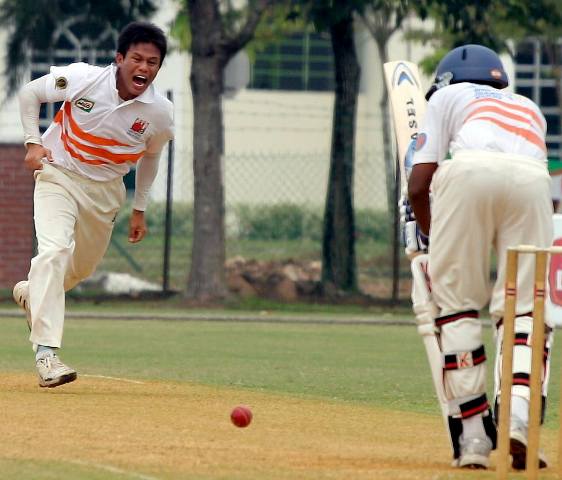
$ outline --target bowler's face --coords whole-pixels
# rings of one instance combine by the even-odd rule
[[[131,45],[124,56],[120,53],[116,53],[116,63],[118,67],[117,80],[117,89],[120,97],[124,100],[130,100],[142,94],[152,82],[156,76],[160,68],[161,55],[159,50],[153,43],[140,43]]]

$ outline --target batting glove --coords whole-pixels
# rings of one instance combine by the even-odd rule
[[[412,208],[406,195],[402,195],[398,203],[400,215],[400,221],[402,228],[404,227],[407,222],[415,220],[416,218]]]
[[[424,234],[415,220],[412,220],[405,223],[402,230],[402,236],[406,254],[409,255],[420,252],[425,254],[428,250],[429,244],[429,237]]]

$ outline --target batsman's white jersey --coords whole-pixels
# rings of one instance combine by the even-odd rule
[[[414,157],[413,164],[422,163],[443,162],[449,154],[453,156],[458,152],[463,150],[514,154],[546,161],[546,148],[545,144],[546,122],[538,107],[530,100],[522,96],[483,85],[467,83],[459,83],[442,88],[433,94],[427,106],[427,111]]]

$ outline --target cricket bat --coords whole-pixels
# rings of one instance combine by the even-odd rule
[[[406,165],[406,153],[411,142],[416,139],[426,108],[426,102],[420,79],[417,64],[406,61],[385,62],[384,67],[385,80],[390,102],[390,110],[396,143],[396,147],[401,183],[401,192],[407,195],[407,182],[412,165]],[[412,301],[418,325],[418,331],[423,339],[436,393],[447,430],[450,436],[453,455],[457,456],[449,422],[447,401],[444,390],[443,381],[442,356],[437,339],[433,330],[433,318],[430,318],[436,309],[431,298],[431,285],[428,273],[428,254],[419,254],[411,259],[412,278]]]
[[[411,165],[405,165],[406,152],[412,140],[416,139],[420,125],[426,110],[426,102],[420,79],[417,65],[411,62],[403,61],[386,62],[384,65],[385,79],[390,101],[391,115],[396,142],[396,147],[399,163],[402,193],[407,190],[407,181]]]

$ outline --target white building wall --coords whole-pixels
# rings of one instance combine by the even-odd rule
[[[324,205],[328,177],[333,113],[333,93],[268,91],[243,89],[234,96],[224,99],[225,152],[225,191],[227,204],[246,203],[266,204],[289,201],[317,206]],[[377,50],[368,32],[358,23],[356,38],[357,50],[362,72],[357,118],[355,180],[355,205],[359,208],[386,208],[385,176],[383,156],[382,119],[379,104],[383,90],[383,80]],[[193,116],[189,79],[190,61],[187,53],[175,50],[171,40],[171,49],[155,82],[155,86],[162,92],[172,90],[175,107],[175,127],[174,200],[188,202],[193,200],[192,146]],[[22,138],[17,102],[13,99],[0,106],[0,142],[19,142]],[[401,34],[396,34],[390,42],[389,60],[403,59],[417,61],[427,53],[427,48],[404,41]],[[178,7],[172,0],[162,0],[161,9],[152,21],[168,32]],[[153,200],[161,201],[166,197],[167,151],[162,155],[161,167],[152,191]],[[0,31],[0,46],[5,44],[5,33]],[[0,75],[0,88],[6,81]],[[426,87],[430,79],[425,79]]]
[[[19,119],[19,107],[16,95],[8,95],[7,81],[4,74],[5,70],[5,48],[8,37],[6,30],[0,30],[0,93],[0,123],[0,143],[18,143],[23,141],[23,131]]]

